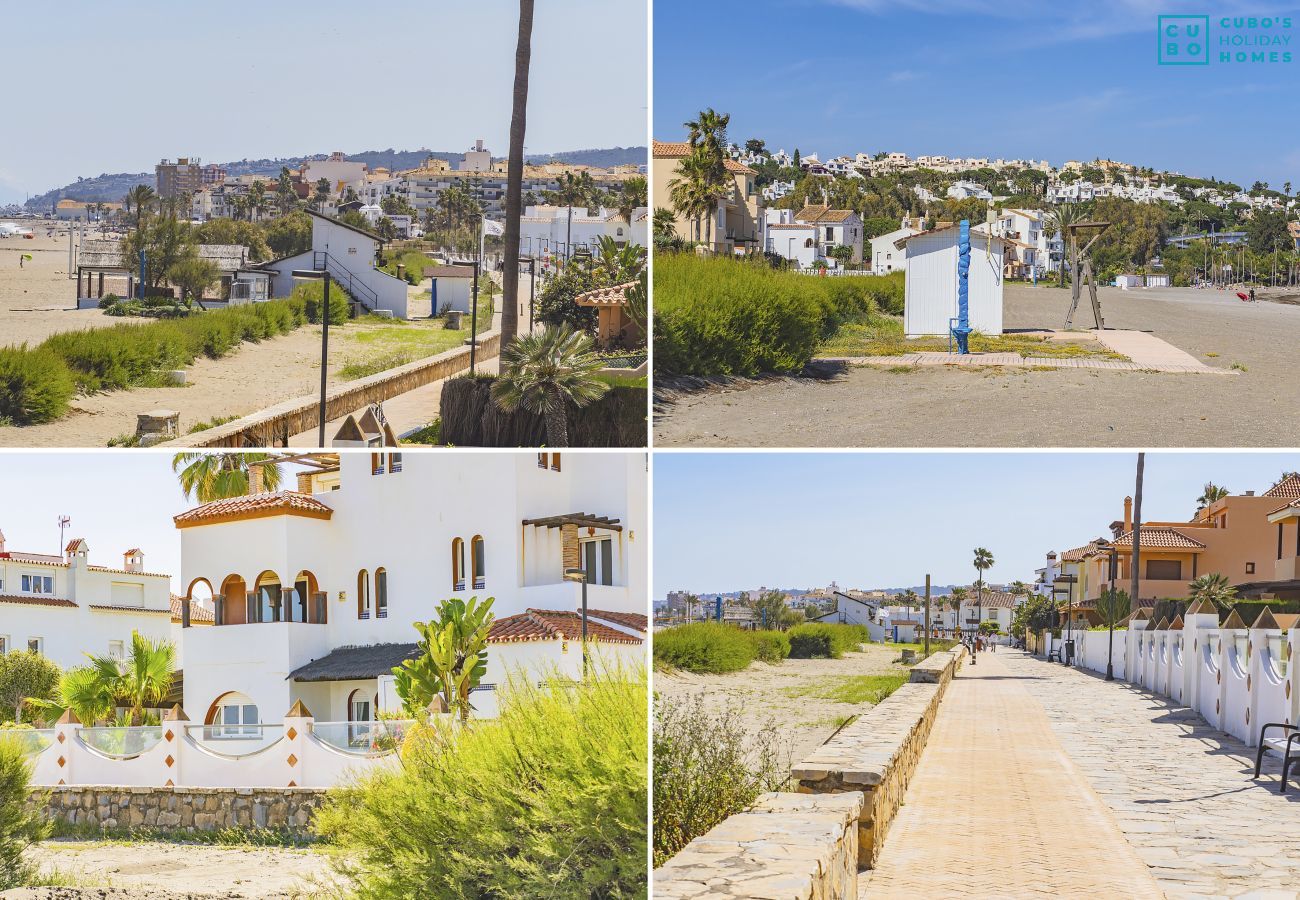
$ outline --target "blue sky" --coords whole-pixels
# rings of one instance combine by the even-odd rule
[[[0,47],[7,90],[0,132],[0,204],[103,172],[146,171],[163,157],[196,156],[212,161],[386,148],[460,150],[482,137],[495,154],[504,155],[508,145],[518,4],[505,0],[458,3],[394,0],[378,4],[336,0],[289,3],[235,0],[214,4],[152,0],[6,3]],[[527,149],[532,153],[646,143],[647,0],[548,0],[537,4],[534,22]]]
[[[1134,491],[1135,453],[656,453],[654,457],[654,597],[660,600],[669,590],[686,589],[699,593],[768,587],[818,587],[833,581],[857,588],[921,585],[928,570],[937,584],[968,583],[975,577],[969,564],[975,547],[989,548],[997,561],[986,577],[994,582],[1030,581],[1049,550],[1063,551],[1109,534],[1109,523],[1123,517],[1123,498]],[[1190,519],[1206,480],[1236,492],[1268,490],[1282,471],[1300,471],[1300,453],[1172,453],[1147,453],[1144,482],[1143,518],[1150,521]]]
[[[684,140],[681,124],[708,106],[731,114],[731,139],[764,138],[771,147],[829,156],[884,151],[969,157],[1049,159],[1057,167],[1068,159],[1106,158],[1250,184],[1258,178],[1279,189],[1286,180],[1300,186],[1300,151],[1296,125],[1300,111],[1300,6],[1218,1],[1210,4],[1184,0],[757,0],[707,4],[680,0],[655,0],[654,138]],[[1250,10],[1294,16],[1291,31],[1292,64],[1157,66],[1157,14],[1209,14],[1214,18]]]

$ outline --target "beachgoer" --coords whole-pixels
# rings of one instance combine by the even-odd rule
[[[1249,291],[1249,298],[1251,302],[1256,302],[1256,290],[1252,287]]]

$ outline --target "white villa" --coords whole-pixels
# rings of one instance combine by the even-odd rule
[[[840,263],[828,253],[837,246],[847,246],[852,250],[851,262],[855,264],[862,262],[863,240],[863,228],[861,218],[851,210],[836,210],[824,205],[806,205],[799,210],[771,209],[764,210],[767,236],[766,249],[795,263],[802,269],[809,269],[824,263],[833,269]]]
[[[641,454],[482,453],[407,454],[391,452],[340,454],[339,466],[300,474],[297,491],[262,493],[203,505],[175,516],[182,543],[182,575],[188,597],[213,597],[216,626],[185,631],[184,709],[193,721],[234,726],[279,721],[299,700],[318,720],[365,722],[400,707],[390,670],[416,653],[415,621],[428,621],[445,598],[495,597],[487,676],[474,699],[480,715],[492,715],[497,707],[495,690],[519,669],[536,675],[552,670],[577,678],[582,670],[580,607],[585,586],[591,654],[629,662],[644,661],[648,586],[646,458]],[[585,585],[566,579],[566,571],[585,574]]]
[[[914,227],[910,217],[904,217],[900,228],[874,238],[870,239],[870,263],[873,274],[885,275],[893,271],[906,271],[907,245],[898,246],[897,242],[924,231],[924,219],[919,220]]]
[[[181,601],[170,593],[170,575],[146,572],[143,552],[136,547],[124,551],[120,568],[90,564],[88,542],[78,537],[68,542],[63,556],[8,550],[0,533],[0,652],[29,649],[42,653],[62,668],[85,665],[87,654],[123,656],[129,648],[133,631],[153,640],[171,640],[180,654],[179,632],[184,616]],[[211,624],[212,613],[199,604],[190,607],[190,625]]]
[[[313,211],[308,211],[313,224],[311,249],[296,255],[274,260],[259,267],[272,273],[270,296],[287,297],[294,289],[295,281],[292,273],[296,270],[328,271],[336,283],[348,290],[349,294],[367,310],[402,319],[407,318],[408,282],[375,268],[375,263],[383,241],[379,236]]]

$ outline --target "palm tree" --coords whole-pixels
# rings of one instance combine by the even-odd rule
[[[630,225],[632,216],[637,208],[646,207],[647,199],[647,182],[645,177],[635,176],[624,182],[618,196],[617,205],[618,216]]]
[[[124,198],[124,205],[128,215],[134,207],[136,213],[135,222],[137,231],[141,230],[144,217],[150,207],[156,201],[156,195],[152,187],[141,184],[130,189]]]
[[[504,350],[514,341],[518,330],[518,305],[520,218],[522,214],[522,183],[528,90],[531,55],[531,37],[535,0],[519,0],[519,15],[509,143],[508,170],[506,197],[506,219],[504,228],[503,299],[500,347]]]
[[[1211,482],[1207,482],[1204,486],[1202,495],[1198,499],[1198,507],[1206,507],[1230,494],[1226,487],[1216,485]]]
[[[47,723],[57,721],[69,710],[82,723],[89,726],[112,717],[116,700],[110,689],[102,682],[96,669],[90,666],[80,666],[65,670],[61,675],[54,699],[26,698],[27,707],[40,711],[40,715]]]
[[[711,154],[715,154],[721,158],[727,145],[727,130],[730,118],[730,114],[721,114],[710,108],[700,112],[695,120],[683,123],[688,132],[688,140],[692,147],[702,146],[708,149]]]
[[[1045,216],[1050,228],[1057,230],[1061,235],[1063,243],[1063,256],[1060,269],[1060,286],[1064,288],[1066,265],[1070,265],[1071,279],[1075,277],[1074,266],[1077,261],[1077,245],[1071,233],[1067,230],[1067,226],[1085,221],[1087,213],[1086,205],[1079,203],[1063,203],[1048,211]]]
[[[1141,515],[1145,453],[1139,451],[1137,459],[1132,538],[1130,599],[1135,606],[1140,602],[1139,585],[1140,559]]]
[[[1237,600],[1237,589],[1231,585],[1227,577],[1218,573],[1208,573],[1197,578],[1189,583],[1189,598],[1194,601],[1206,600],[1212,603],[1217,607],[1228,608],[1235,604]]]
[[[129,708],[129,724],[135,726],[143,723],[145,709],[159,706],[170,690],[176,659],[174,644],[168,641],[154,641],[133,631],[130,654],[124,660],[108,657],[90,656],[91,668],[97,672],[102,682],[116,700]]]
[[[915,608],[919,599],[919,595],[912,589],[907,589],[903,594],[901,598],[901,604],[910,610]]]
[[[574,205],[587,204],[594,188],[590,174],[585,171],[577,174],[566,171],[559,176],[554,194],[560,205],[567,206],[567,217],[565,261],[572,255],[572,212]]]
[[[692,240],[698,243],[701,237],[701,223],[704,216],[712,213],[713,204],[709,182],[709,168],[703,157],[697,154],[693,154],[683,160],[677,171],[677,176],[669,181],[670,200],[677,215],[689,219],[693,226]]]
[[[560,327],[551,326],[516,339],[500,356],[500,373],[492,386],[492,396],[499,407],[508,412],[520,407],[545,417],[548,445],[555,447],[568,447],[567,402],[582,408],[609,390],[609,385],[595,376],[604,363],[593,352],[593,341],[586,332],[575,331],[567,324]]]
[[[674,237],[676,216],[672,210],[658,206],[653,212],[652,221],[652,227],[653,235],[656,240],[670,240]]]
[[[974,553],[973,565],[977,571],[976,589],[977,593],[976,608],[977,628],[979,627],[982,609],[983,573],[994,564],[994,559],[991,553],[985,548],[975,548]],[[974,652],[972,652],[972,664],[974,664]]]
[[[181,452],[174,456],[172,466],[187,499],[192,495],[201,503],[249,494],[251,464],[276,460],[276,455],[265,453],[229,453]],[[263,490],[274,492],[280,488],[281,472],[277,463],[259,465]]]

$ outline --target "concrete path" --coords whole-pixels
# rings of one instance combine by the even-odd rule
[[[1096,333],[1098,342],[1108,349],[1128,357],[1128,361],[1102,359],[1025,356],[1015,352],[989,352],[961,355],[944,352],[927,351],[888,356],[841,357],[819,358],[829,362],[886,367],[903,366],[1018,367],[1061,369],[1084,369],[1184,374],[1234,375],[1236,370],[1208,366],[1189,354],[1149,333],[1123,330],[1108,330]]]
[[[1277,793],[1280,762],[1267,757],[1261,779],[1253,782],[1254,751],[1236,739],[1211,727],[1196,712],[1121,681],[1109,683],[1091,672],[1048,663],[1019,653],[1002,655],[998,659],[1045,711],[1054,733],[1112,811],[1121,830],[1170,898],[1211,897],[1300,899],[1300,791],[1294,784],[1285,796]]]
[[[1149,870],[1126,840],[1114,818],[1055,736],[1043,708],[1025,689],[1026,674],[1009,669],[1002,652],[981,654],[976,666],[967,663],[950,686],[904,803],[888,834],[878,867],[860,880],[860,898],[977,897],[1021,897],[1034,896],[1156,898],[1164,896]]]

